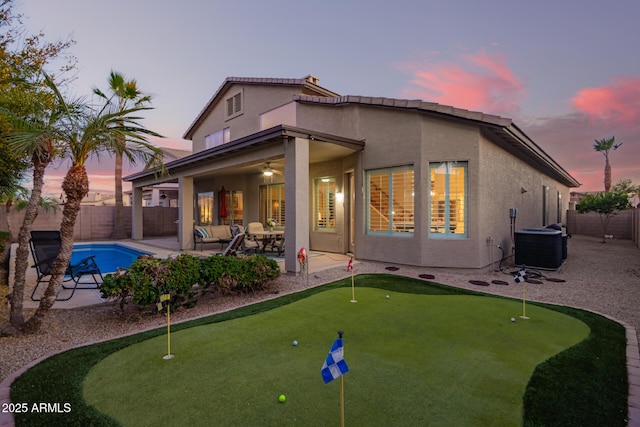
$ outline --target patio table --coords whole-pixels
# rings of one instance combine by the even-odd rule
[[[266,230],[262,231],[255,231],[250,234],[257,239],[259,238],[262,242],[261,252],[264,253],[265,251],[266,245],[270,239],[275,238],[278,236],[284,236],[284,230]]]

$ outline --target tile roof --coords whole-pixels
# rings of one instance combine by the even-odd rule
[[[358,96],[350,95],[334,97],[326,97],[302,95],[295,95],[293,101],[336,105],[347,104],[356,104],[386,107],[417,110],[434,113],[452,116],[499,126],[509,126],[513,123],[511,119],[485,113],[463,109],[431,102],[428,102],[417,99],[412,100],[381,97]]]

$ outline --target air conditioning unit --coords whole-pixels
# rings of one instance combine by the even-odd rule
[[[548,228],[528,228],[515,231],[515,264],[518,266],[532,267],[541,269],[554,270],[558,269],[561,265],[563,261],[563,238],[562,231]]]

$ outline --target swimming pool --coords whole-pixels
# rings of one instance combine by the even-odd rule
[[[105,244],[79,244],[74,246],[70,263],[74,264],[91,255],[95,255],[95,260],[103,274],[115,272],[118,267],[127,268],[141,255],[153,255],[152,253],[138,250],[116,243],[109,243]]]

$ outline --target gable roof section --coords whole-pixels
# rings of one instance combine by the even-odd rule
[[[338,94],[318,85],[319,78],[312,75],[308,75],[302,78],[263,78],[241,77],[227,77],[218,89],[183,135],[183,139],[191,139],[195,130],[202,122],[220,100],[228,88],[233,84],[252,85],[259,85],[266,86],[270,85],[289,86],[297,86],[318,94],[321,97],[336,97]]]
[[[349,104],[417,111],[422,113],[473,122],[479,126],[487,134],[492,136],[491,140],[523,160],[569,187],[577,187],[581,184],[563,168],[508,118],[483,113],[420,100],[412,100],[377,97],[355,96],[351,95],[332,97],[325,97],[302,95],[294,95],[294,102],[336,106]]]

